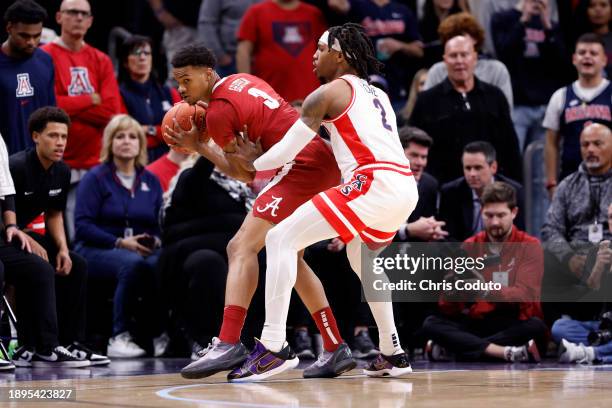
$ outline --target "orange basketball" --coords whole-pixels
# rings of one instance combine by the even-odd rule
[[[191,128],[190,118],[193,118],[195,125],[200,132],[200,140],[204,141],[206,137],[205,126],[206,125],[205,118],[206,110],[202,107],[198,105],[190,105],[185,102],[178,102],[171,109],[166,112],[162,122],[162,134],[166,143],[173,149],[182,153],[191,153],[191,151],[178,147],[173,147],[171,141],[167,139],[165,132],[166,126],[175,129],[174,119],[176,119],[178,125],[183,130],[188,132]]]

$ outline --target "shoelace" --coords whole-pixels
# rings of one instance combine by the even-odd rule
[[[61,355],[65,356],[63,357],[68,357],[73,358],[72,354],[65,348],[62,346],[58,346],[53,350],[56,354]]]
[[[79,351],[82,351],[89,355],[90,354],[94,354],[93,351],[84,345],[80,343],[76,343],[76,342],[72,344],[74,348]]]
[[[218,343],[214,343],[214,341],[213,341],[209,343],[208,343],[207,347],[197,352],[196,355],[200,358],[204,356],[215,347]]]
[[[318,367],[322,366],[326,363],[329,356],[326,351],[323,351],[318,357],[316,363],[315,363]]]

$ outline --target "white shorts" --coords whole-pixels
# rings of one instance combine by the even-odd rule
[[[314,205],[339,235],[341,240],[347,243],[357,236],[373,250],[388,245],[392,240],[402,223],[406,221],[416,206],[418,199],[417,183],[413,176],[409,166],[386,162],[377,162],[356,168],[350,181],[320,193],[312,199]]]

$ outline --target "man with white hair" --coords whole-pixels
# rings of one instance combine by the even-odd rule
[[[120,113],[121,99],[111,60],[107,55],[86,43],[84,39],[93,22],[93,17],[88,0],[63,0],[56,15],[56,21],[61,27],[61,35],[54,41],[41,48],[52,56],[55,67],[55,90],[58,106],[66,111],[70,117],[72,124],[63,160],[72,168],[71,183],[73,187],[69,194],[66,215],[67,226],[70,238],[74,236],[73,217],[75,194],[75,186],[87,170],[99,163],[103,129],[114,115]]]

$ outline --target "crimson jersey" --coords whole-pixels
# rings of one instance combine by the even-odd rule
[[[226,144],[235,139],[236,135],[243,130],[246,124],[249,139],[254,142],[261,138],[262,149],[266,151],[280,140],[288,130],[299,118],[298,112],[279,96],[270,85],[261,79],[249,74],[235,74],[222,79],[214,85],[206,116],[206,125],[207,131],[216,144],[223,148]]]

